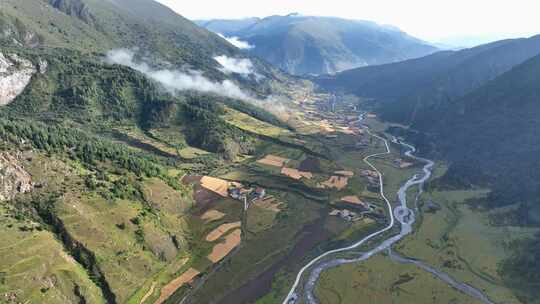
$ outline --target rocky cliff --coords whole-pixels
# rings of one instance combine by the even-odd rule
[[[30,81],[33,75],[39,71],[41,73],[45,72],[47,64],[43,62],[41,62],[38,68],[30,61],[15,54],[4,54],[0,52],[0,106],[7,105],[17,97],[26,87]]]
[[[12,200],[17,194],[30,192],[34,188],[30,175],[21,165],[20,159],[22,155],[4,152],[0,154],[0,201]]]

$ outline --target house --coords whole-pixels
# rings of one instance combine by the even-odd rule
[[[333,209],[329,214],[331,216],[338,216],[344,220],[346,221],[353,222],[362,219],[362,216],[357,214],[358,213],[345,209],[341,210],[337,209]]]
[[[241,188],[234,187],[230,187],[228,190],[228,193],[231,198],[235,199],[239,199],[241,194]]]
[[[375,171],[366,169],[367,170],[362,170],[360,173],[361,176],[366,177],[379,178],[379,174]]]
[[[333,210],[328,214],[331,216],[338,216],[340,214],[340,210],[335,209]]]
[[[403,169],[408,168],[414,165],[413,164],[413,163],[405,161],[402,159],[395,159],[393,162],[394,167],[398,168],[399,169]]]
[[[368,209],[369,208],[368,204],[356,196],[344,196],[346,197],[342,197],[340,201],[354,208],[364,209]]]
[[[254,191],[253,193],[255,197],[255,199],[263,199],[266,195],[266,191],[265,189],[261,187],[257,187]]]

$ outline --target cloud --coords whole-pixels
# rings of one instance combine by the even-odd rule
[[[254,74],[253,65],[250,59],[240,59],[232,58],[224,55],[213,57],[222,67],[221,71],[227,74],[234,73],[245,75]]]
[[[203,76],[201,72],[191,70],[186,72],[177,70],[162,69],[160,70],[154,69],[144,62],[134,62],[134,52],[125,49],[111,50],[107,54],[107,62],[111,64],[118,64],[128,66],[147,75],[147,76],[163,85],[169,92],[174,93],[178,91],[191,90],[207,93],[213,93],[218,95],[250,101],[252,98],[245,93],[233,82],[229,80],[225,80],[222,82],[214,82]],[[241,68],[247,68],[244,64]]]
[[[286,106],[287,102],[286,98],[282,96],[269,96],[263,100],[255,98],[246,93],[233,82],[229,80],[225,80],[221,82],[214,82],[203,76],[201,72],[191,70],[187,72],[177,70],[163,69],[155,69],[143,62],[136,62],[134,59],[134,52],[126,49],[118,49],[107,52],[106,61],[110,64],[118,64],[130,67],[146,75],[159,83],[168,91],[174,94],[179,91],[190,90],[214,94],[245,101],[262,108],[270,112],[284,122],[288,122],[292,115],[290,108]],[[250,59],[237,59],[225,57],[220,60],[225,64],[223,68],[240,72],[246,72],[250,71],[256,77],[263,77],[252,71],[252,65]]]
[[[240,49],[253,49],[255,46],[249,44],[248,42],[240,40],[240,38],[236,37],[227,37],[222,34],[218,33],[219,36],[225,39],[230,43],[236,47]]]

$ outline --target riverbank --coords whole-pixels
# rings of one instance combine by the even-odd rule
[[[413,228],[416,218],[416,213],[407,206],[407,192],[411,187],[418,186],[416,201],[422,195],[425,182],[431,177],[434,161],[414,156],[416,149],[411,145],[402,142],[394,138],[393,143],[407,147],[406,156],[425,163],[421,174],[415,174],[399,189],[398,194],[399,205],[393,209],[385,194],[383,176],[381,172],[368,159],[391,153],[387,140],[372,133],[367,127],[366,130],[371,136],[384,141],[387,151],[383,153],[371,154],[363,160],[379,174],[379,179],[381,195],[387,202],[391,219],[388,226],[364,238],[358,242],[350,246],[329,251],[312,260],[300,270],[290,291],[283,303],[296,303],[299,299],[311,304],[320,303],[315,295],[314,290],[322,273],[329,269],[344,265],[362,262],[383,251],[388,250],[393,260],[403,264],[411,264],[433,275],[444,283],[466,295],[476,299],[485,304],[492,304],[488,297],[481,291],[467,284],[459,282],[447,274],[436,269],[420,261],[405,258],[391,252],[391,247],[396,243],[413,232]],[[363,253],[357,258],[350,259],[336,258],[320,262],[330,256],[358,248],[370,239],[377,237],[393,228],[397,221],[400,225],[400,233],[384,240],[377,246]],[[302,276],[308,271],[309,275],[301,294],[296,291],[302,280]]]

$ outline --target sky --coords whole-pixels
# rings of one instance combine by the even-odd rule
[[[540,11],[540,1],[534,0],[405,0],[333,0],[329,1],[311,0],[199,0],[192,1],[180,0],[157,0],[189,19],[211,19],[220,18],[231,19],[256,16],[261,17],[272,15],[286,15],[290,13],[299,13],[304,15],[325,16],[333,16],[351,19],[369,20],[382,24],[393,25],[414,36],[432,42],[439,42],[466,37],[494,40],[500,38],[529,36],[540,33],[540,19],[537,15]]]

